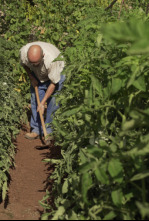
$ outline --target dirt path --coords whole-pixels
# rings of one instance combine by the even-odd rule
[[[16,168],[10,171],[11,179],[8,197],[8,202],[4,204],[0,204],[0,220],[40,220],[41,215],[44,209],[39,205],[39,200],[41,200],[45,194],[47,185],[47,181],[53,171],[52,166],[46,164],[40,161],[47,158],[57,158],[60,151],[56,148],[52,147],[47,149],[38,148],[42,144],[40,140],[35,140],[31,141],[24,138],[26,131],[21,131],[17,139],[17,152],[15,160]],[[50,186],[50,180],[48,184]]]

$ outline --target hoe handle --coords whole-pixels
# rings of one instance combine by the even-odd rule
[[[47,133],[45,125],[43,116],[41,111],[40,109],[39,113],[42,126],[44,134],[44,137],[46,141]],[[40,100],[39,95],[38,88],[36,85],[35,90],[35,91],[38,107],[40,104]]]

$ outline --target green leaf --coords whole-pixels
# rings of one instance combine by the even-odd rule
[[[115,206],[120,207],[122,205],[123,195],[122,190],[120,189],[113,191],[111,195],[112,196],[112,200]]]
[[[127,122],[126,122],[122,125],[122,129],[123,131],[127,131],[133,129],[134,128],[136,124],[135,120],[131,120]]]
[[[112,143],[110,146],[110,150],[115,153],[117,150],[117,145]]]
[[[143,219],[146,217],[148,217],[149,219],[149,204],[147,203],[141,204],[143,203],[137,202],[136,203],[136,204],[138,208],[139,209]]]
[[[99,143],[100,147],[107,147],[108,145],[106,141],[104,140],[100,140]]]
[[[119,92],[119,91],[122,87],[122,80],[118,78],[113,78],[112,81],[112,90],[111,91],[113,95],[114,95]]]
[[[68,192],[68,186],[69,188],[68,179],[66,179],[62,187],[62,193],[65,194]]]
[[[96,168],[95,171],[95,175],[97,179],[97,180],[103,184],[107,184],[108,186],[109,182],[109,178],[107,174],[105,173],[107,172],[103,170],[105,169],[100,168]]]
[[[79,155],[81,162],[81,164],[85,164],[88,163],[88,159],[85,153],[81,150],[80,151]]]
[[[146,86],[145,77],[144,76],[140,76],[138,79],[133,82],[133,85],[138,89],[142,91],[146,92]]]
[[[142,54],[140,55],[144,54],[148,54],[149,52],[149,48],[148,39],[141,39],[135,43],[130,49],[129,51],[128,49],[128,54],[135,55],[137,55]]]
[[[50,213],[46,213],[42,215],[41,220],[49,220]]]
[[[112,220],[117,216],[115,212],[113,211],[110,212],[105,216],[103,220]]]
[[[66,111],[61,115],[64,117],[68,117],[73,115],[79,112],[82,108],[82,106],[79,106],[79,107],[71,109],[71,110]]]
[[[60,206],[56,212],[53,218],[51,219],[53,220],[57,220],[61,219],[61,217],[65,212],[65,208],[62,206]]]
[[[2,196],[3,202],[5,200],[7,193],[8,188],[7,187],[7,181],[5,182],[4,183],[2,187]]]
[[[91,161],[91,162],[84,163],[84,164],[80,166],[79,171],[82,173],[86,173],[94,168],[96,164],[95,165],[95,161]]]
[[[114,181],[120,183],[123,181],[123,170],[122,163],[117,159],[113,159],[109,162],[108,169],[108,170],[112,178],[114,178]]]
[[[95,76],[91,76],[92,83],[94,90],[95,88],[98,93],[101,98],[102,96],[102,86],[100,81],[99,83],[99,81]]]
[[[70,211],[69,220],[79,220],[79,216],[73,211],[72,210]]]
[[[136,175],[131,178],[131,181],[135,181],[145,179],[147,177],[149,177],[149,171],[145,171],[145,172],[140,173]]]
[[[41,201],[39,201],[39,203],[44,209],[48,209],[49,207],[49,205],[48,204]]]
[[[99,34],[97,38],[97,47],[100,47],[102,41],[103,35],[101,34]]]
[[[102,156],[103,152],[103,150],[102,149],[98,147],[93,145],[89,145],[87,148],[87,152],[93,155],[94,157],[99,158]],[[94,142],[92,143],[95,143],[95,139]]]
[[[45,159],[41,161],[44,162],[54,164],[60,164],[61,162],[61,160],[55,159]]]
[[[91,106],[93,102],[93,85],[91,83],[90,87],[88,99],[88,104]]]
[[[82,180],[81,178],[82,182],[82,194],[84,202],[88,204],[88,200],[87,195],[88,191],[91,187],[92,183],[92,179],[90,173],[89,175],[89,171],[88,173],[84,173],[82,176]]]

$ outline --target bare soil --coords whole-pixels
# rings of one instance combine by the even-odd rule
[[[44,148],[40,139],[32,140],[27,140],[24,136],[26,132],[25,130],[21,130],[17,138],[16,143],[17,151],[15,159],[15,168],[10,169],[10,183],[8,196],[6,201],[0,204],[0,220],[40,220],[44,209],[40,206],[39,202],[45,195],[47,187],[51,192],[52,186],[52,180],[49,179],[54,169],[52,165],[47,164],[41,160],[45,159],[50,158],[55,158],[55,159],[60,157],[60,148],[52,146]]]

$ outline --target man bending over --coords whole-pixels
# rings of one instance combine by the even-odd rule
[[[20,49],[20,53],[21,65],[23,66],[27,73],[31,82],[31,105],[32,113],[30,125],[32,130],[31,129],[31,133],[28,133],[24,136],[28,139],[35,139],[44,134],[43,132],[39,114],[40,109],[44,115],[45,105],[47,102],[47,112],[45,122],[45,124],[48,124],[47,129],[47,133],[50,134],[52,133],[52,128],[51,130],[50,124],[52,121],[52,114],[60,107],[56,105],[55,97],[51,96],[62,89],[63,83],[65,79],[65,76],[60,74],[63,70],[64,66],[64,61],[58,61],[52,62],[60,55],[60,51],[53,45],[49,43],[41,42],[32,42],[34,43],[29,43]],[[35,94],[35,87],[38,86],[40,101],[41,102],[38,107]],[[49,138],[50,140],[50,135]]]

